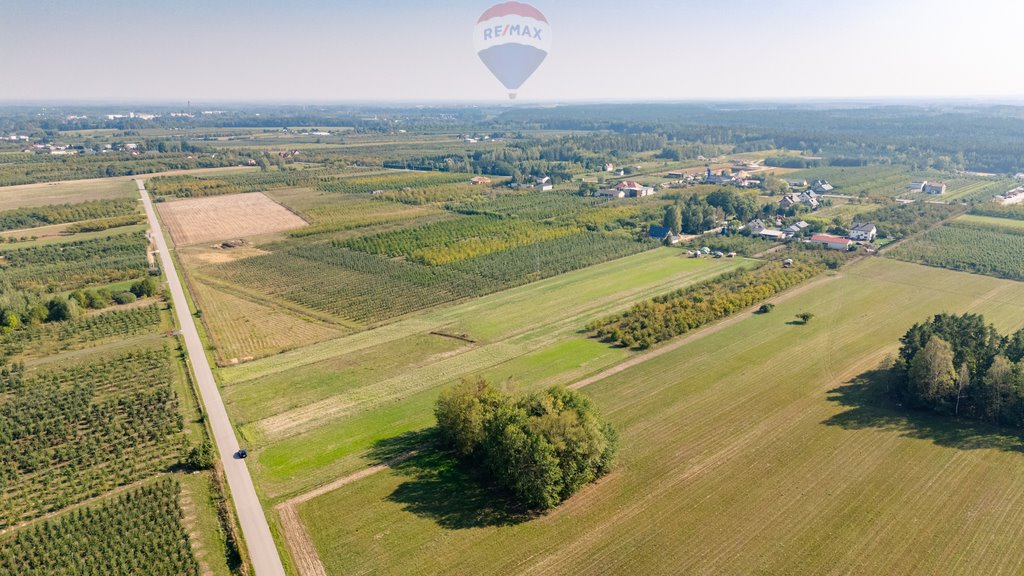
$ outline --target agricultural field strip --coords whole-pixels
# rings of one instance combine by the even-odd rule
[[[704,338],[728,328],[746,319],[759,306],[753,306],[732,316],[723,319],[696,330],[692,333],[660,346],[648,352],[642,353],[599,373],[573,383],[569,387],[573,389],[579,389],[595,383],[668,353],[697,340]],[[840,278],[840,275],[831,275],[808,282],[787,291],[771,299],[775,303],[782,303],[805,294],[823,284]],[[357,473],[338,481],[336,488],[345,485],[362,477]],[[353,405],[333,406],[339,416],[345,410],[353,407]],[[316,407],[313,413],[322,414],[323,406],[311,405],[306,408]],[[318,495],[330,490],[324,490],[334,484],[312,491]],[[318,404],[331,404],[326,401]]]
[[[39,206],[72,201],[134,197],[137,192],[133,180],[140,179],[146,180],[159,176],[214,174],[228,172],[255,171],[248,167],[227,167],[189,170],[176,170],[142,175],[109,177],[93,179],[59,181],[0,187],[0,210],[8,210],[22,207]]]
[[[278,504],[275,508],[279,516],[284,538],[296,564],[296,568],[300,576],[328,576],[322,563],[310,536],[297,511],[298,506],[349,484],[376,474],[401,463],[414,456],[417,452],[409,452],[384,463],[370,467]]]
[[[277,307],[266,306],[249,298],[218,289],[193,277],[189,283],[190,289],[196,308],[203,311],[203,322],[207,329],[207,334],[216,350],[218,364],[223,365],[281,352],[340,336],[348,332],[338,325],[322,323]]]
[[[467,348],[460,354],[443,358],[410,374],[404,374],[378,382],[371,383],[356,390],[268,417],[245,427],[255,432],[257,438],[271,442],[293,436],[316,424],[332,420],[448,382],[457,374],[471,374],[541,349],[546,346],[576,334],[585,318],[597,317],[621,310],[647,294],[658,294],[677,284],[678,280],[656,286],[633,290],[626,294],[616,294],[597,301],[583,302],[573,309],[563,311],[562,317],[538,328],[523,328],[507,334],[501,341]],[[687,281],[695,282],[728,270],[716,267],[709,273]],[[459,314],[470,314],[479,304],[474,302]],[[409,332],[397,332],[398,337],[409,336]],[[428,329],[441,329],[444,325],[435,325]],[[342,340],[356,339],[357,335]]]
[[[781,432],[793,429],[800,420],[812,421],[817,417],[810,408],[816,403],[820,401],[818,396],[807,396],[787,410],[786,414],[776,413],[766,415],[761,425],[748,432],[740,434],[737,442],[729,441],[729,446],[689,467],[687,473],[682,476],[680,480],[688,480],[697,475],[705,475],[736,456],[751,443],[755,441],[763,445],[776,442],[781,437]],[[891,343],[883,349],[857,361],[853,366],[840,373],[831,372],[831,378],[824,383],[818,385],[818,394],[822,394],[835,385],[848,381],[851,377],[861,373],[877,364],[886,351],[890,351],[895,347]],[[665,495],[677,486],[677,482],[669,484],[660,484],[625,511],[619,510],[610,526],[601,527],[601,531],[605,533],[615,532],[615,526],[623,525],[630,517],[635,517],[647,509],[643,502],[655,500],[657,495]],[[523,573],[544,573],[542,564],[524,571]],[[909,286],[931,289],[933,285],[926,285],[909,282],[904,282]],[[587,544],[589,540],[581,538],[576,541],[580,544]],[[649,525],[658,525],[657,521],[649,520]],[[867,273],[861,277],[874,279]],[[995,290],[1006,290],[1004,286]],[[976,301],[971,308],[978,306]]]
[[[1017,280],[1024,280],[1024,269],[1020,265],[1020,256],[1024,251],[1024,228],[959,221],[955,221],[929,230],[922,234],[899,243],[895,249],[886,251],[887,256],[905,261],[916,262],[933,266]]]
[[[255,379],[323,361],[341,355],[401,339],[411,335],[443,329],[461,320],[502,307],[513,307],[521,303],[529,303],[534,295],[563,286],[571,286],[575,283],[597,281],[607,274],[630,269],[638,263],[665,257],[676,257],[676,252],[653,251],[625,257],[461,303],[456,306],[438,309],[371,330],[218,372],[222,384],[229,385]],[[616,293],[605,298],[606,303],[620,298],[624,306],[631,300],[638,300],[660,294],[679,287],[679,282],[690,283],[692,275],[704,280],[733,268],[716,265],[713,269],[694,274],[694,270],[681,271],[651,285]],[[587,302],[573,302],[573,307],[559,312],[568,316],[593,308],[595,304]],[[511,333],[502,333],[506,337],[514,336],[533,329],[527,326]],[[745,261],[735,260],[737,265]]]
[[[1024,229],[1024,220],[1008,218],[1001,218],[989,216],[982,216],[970,214],[966,214],[956,219],[955,222],[961,222],[988,226],[997,229],[1004,228],[1020,230]]]
[[[159,211],[171,234],[176,246],[184,246],[219,240],[228,240],[293,230],[308,225],[300,217],[261,193],[246,193],[233,195],[173,201],[159,204]]]
[[[670,459],[657,461],[657,466],[682,472],[683,480],[676,480],[674,475],[671,482],[646,484],[639,500],[648,501],[649,506],[643,508],[633,505],[625,509],[617,508],[608,524],[597,525],[588,522],[587,526],[594,526],[585,531],[571,530],[565,532],[572,540],[568,547],[562,542],[551,542],[533,550],[532,558],[527,558],[527,564],[518,564],[515,573],[586,572],[599,571],[602,565],[605,569],[614,564],[603,563],[622,551],[616,549],[622,546],[628,547],[635,538],[643,538],[645,542],[663,535],[660,529],[652,533],[650,527],[661,525],[662,516],[682,512],[674,509],[660,510],[654,506],[655,502],[654,496],[667,496],[680,488],[683,482],[711,482],[714,472],[728,465],[734,469],[745,459],[759,453],[761,447],[781,449],[792,444],[786,440],[796,428],[821,427],[823,396],[834,385],[848,381],[849,377],[873,367],[885,352],[896,345],[887,341],[883,343],[874,343],[870,353],[851,360],[843,360],[843,366],[832,368],[830,353],[822,359],[831,370],[824,381],[812,384],[815,393],[803,395],[790,406],[760,412],[758,418],[765,418],[754,428],[741,426],[727,427],[715,434],[716,430],[708,428],[709,438],[721,445],[713,450],[709,447],[691,458],[687,457],[685,449],[681,449],[676,456],[669,454]],[[802,468],[796,473],[802,478],[833,484],[839,480],[847,488],[837,487],[840,493],[855,490],[863,475],[873,472],[872,466],[860,467],[854,466],[849,470],[862,470],[856,474],[833,475],[806,469]],[[589,502],[601,497],[603,489],[599,486],[574,501],[569,502],[566,509],[557,513],[542,523],[558,522],[560,517],[573,516],[578,513],[583,513]],[[719,414],[713,409],[698,408],[690,411],[695,415],[705,414],[696,420],[675,418],[670,425],[691,430],[701,430],[704,424],[714,421]],[[746,379],[734,377],[712,388],[731,387],[739,397],[731,406],[739,406],[748,403],[773,389],[765,388],[743,392],[749,387],[739,387],[734,382]],[[845,296],[840,289],[830,289],[832,313],[826,313],[823,308],[824,304],[813,297],[815,309],[827,324],[825,329],[831,332],[833,328],[830,318],[840,310]],[[791,496],[770,511],[773,518],[806,518],[791,506],[803,502]],[[854,275],[870,279],[877,277],[876,271],[882,266],[913,266],[875,260],[870,262],[873,268],[865,269],[869,262],[863,263],[853,270]],[[714,556],[707,558],[701,554],[693,554],[691,558],[681,560],[692,562],[699,557],[705,568],[717,555],[721,562],[733,562],[728,547],[710,551]],[[658,363],[667,379],[656,387],[648,387],[647,394],[653,395],[668,388],[673,366],[668,360]],[[653,414],[650,421],[641,419],[638,430],[653,432],[668,423],[663,415]],[[885,310],[873,313],[875,318],[882,318],[889,308],[904,306],[907,298],[915,298],[916,290],[902,290],[900,300],[885,303]],[[814,526],[808,522],[801,522],[801,526],[793,526],[785,538],[790,541],[796,538],[814,533]],[[590,558],[584,553],[606,540],[615,548]],[[431,548],[435,563],[443,563],[447,560],[454,560],[446,551],[447,546],[436,550]],[[990,287],[985,294],[1004,293],[1013,289],[1014,285],[987,283]],[[818,513],[823,517],[843,518],[838,509],[846,504],[838,501],[826,505],[833,510],[828,514]],[[717,344],[725,344],[725,349],[716,349],[716,354],[741,352],[730,345],[727,336],[716,339]],[[748,532],[746,536],[742,536],[731,544],[741,547],[740,553],[749,555],[756,552],[742,552],[742,547],[757,535]],[[629,384],[638,379],[635,374],[632,379],[625,376],[616,380],[615,385],[634,388],[640,384]],[[509,550],[494,557],[495,563],[502,560],[522,562],[522,554],[517,560],[502,558],[502,554],[509,556],[517,554],[518,550]],[[828,339],[828,350],[844,350],[845,342]],[[654,516],[646,518],[643,522],[629,522],[624,516],[631,515],[634,520],[639,520],[640,514],[653,512]],[[716,401],[719,411],[724,408],[714,396],[712,389],[709,394],[704,394],[706,402]],[[908,444],[896,434],[890,434],[887,443]],[[326,502],[317,502],[316,506],[311,504],[304,512],[304,517],[315,508],[323,508]],[[609,540],[617,534],[630,536],[618,544]],[[926,293],[937,283],[925,281],[920,286]],[[666,551],[671,555],[689,554],[681,546],[679,550],[672,549]],[[858,322],[858,318],[848,315],[849,319],[846,330],[849,334],[849,326]],[[731,521],[742,522],[745,515],[730,515]],[[704,499],[698,494],[692,498],[695,506]],[[700,571],[694,564],[687,564],[687,571]],[[349,565],[352,570],[366,569],[365,565]],[[748,572],[750,567],[735,567],[736,572]],[[864,346],[866,338],[860,335],[857,346]],[[828,489],[830,495],[837,491],[831,487],[821,486],[822,490]],[[703,359],[698,355],[694,361],[709,362],[711,357]],[[866,294],[861,292],[857,297],[864,303]],[[609,478],[605,483],[619,482],[618,478]],[[787,549],[799,550],[799,546],[786,545]],[[695,544],[704,548],[706,542],[699,540]],[[848,438],[843,440],[843,447],[853,441]],[[614,388],[604,387],[602,393],[606,394]],[[776,524],[769,518],[762,518],[765,523]],[[630,469],[639,467],[641,463],[631,463]],[[653,495],[648,491],[652,485],[657,494]],[[658,442],[646,442],[645,445],[656,446]],[[627,526],[618,527],[624,523],[629,524],[629,530],[624,530]],[[627,400],[623,408],[627,408],[632,404]],[[806,456],[793,464],[802,464]],[[673,564],[678,569],[683,569],[682,564]],[[815,485],[811,484],[803,487],[808,490]],[[971,309],[977,307],[977,302],[972,302]],[[773,468],[770,472],[774,475],[778,472]],[[700,485],[691,488],[703,490]],[[712,542],[708,541],[705,546],[712,546]],[[1019,312],[1020,304],[1016,303],[1016,307]],[[848,279],[843,285],[850,284]]]
[[[692,342],[706,337],[728,328],[746,319],[751,314],[760,308],[763,303],[758,303],[734,314],[711,323],[697,329],[691,333],[676,338],[649,351],[645,352],[602,372],[569,385],[569,389],[580,389],[627,370],[633,367],[673,351]],[[843,277],[838,273],[805,282],[767,300],[767,302],[778,304],[800,296],[813,289],[825,283]]]
[[[361,331],[366,328],[359,324],[342,319],[284,299],[275,298],[264,293],[247,287],[225,281],[202,271],[193,270],[189,272],[193,281],[200,282],[216,289],[263,306],[286,310],[297,317],[309,319],[330,325],[338,326],[351,331]]]

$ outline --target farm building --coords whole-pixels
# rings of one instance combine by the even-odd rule
[[[768,229],[764,229],[757,235],[766,239],[776,241],[783,241],[787,239],[787,234],[780,230]]]
[[[945,183],[940,183],[926,182],[924,186],[922,191],[926,194],[933,195],[941,195],[946,192],[947,186]]]
[[[807,188],[809,185],[806,180],[798,179],[787,179],[785,181],[788,186],[792,188],[801,188],[799,189]]]
[[[837,250],[846,250],[855,243],[852,240],[836,236],[825,234],[815,234],[811,239],[811,243],[824,244],[827,248]]]
[[[627,181],[619,182],[615,189],[625,192],[626,197],[635,197],[637,198],[649,196],[655,194],[655,188],[644,186],[634,181]]]
[[[926,181],[914,181],[909,184],[907,188],[908,192],[923,192],[924,188],[927,183]]]
[[[594,192],[594,197],[617,198],[626,198],[626,192],[622,190],[614,189],[602,189]]]
[[[870,223],[854,223],[850,231],[849,238],[852,240],[870,242],[874,240],[877,236],[877,227]]]
[[[1002,195],[995,196],[996,203],[1003,205],[1009,205],[1018,204],[1024,202],[1024,186],[1014,189]]]
[[[478,176],[471,179],[470,183],[473,185],[489,184],[493,181],[489,178],[484,176]]]

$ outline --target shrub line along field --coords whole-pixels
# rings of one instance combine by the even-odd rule
[[[824,282],[780,303],[772,314],[752,316],[587,387],[587,392],[622,431],[622,462],[612,475],[542,518],[523,522],[505,516],[488,491],[442,456],[417,458],[364,478],[297,506],[328,573],[578,574],[583,573],[818,573],[841,565],[856,573],[1014,573],[1024,567],[1024,552],[1018,531],[1004,528],[1024,521],[1018,502],[1024,499],[1024,490],[1016,480],[1024,468],[1015,448],[1019,440],[979,426],[942,423],[927,414],[907,413],[888,401],[870,376],[909,325],[941,310],[986,313],[1006,332],[1024,325],[1024,311],[1017,283],[874,258],[851,265],[834,281]],[[797,311],[813,311],[816,320],[803,326],[785,324]],[[935,551],[927,556],[894,553],[919,546]],[[955,487],[966,485],[990,487],[972,496]]]

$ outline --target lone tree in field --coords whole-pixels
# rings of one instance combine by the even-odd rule
[[[587,484],[606,474],[609,470],[617,447],[617,434],[608,423],[602,422],[590,400],[577,392],[560,387],[518,398],[502,393],[483,380],[467,380],[443,392],[436,403],[435,412],[441,437],[464,459],[484,468],[498,483],[526,507],[537,510],[552,509]]]
[[[802,324],[807,324],[814,318],[814,314],[808,312],[804,312],[797,315],[796,317],[800,320]]]

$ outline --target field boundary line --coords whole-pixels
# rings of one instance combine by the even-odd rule
[[[586,378],[568,386],[569,389],[577,390],[613,376],[648,361],[674,351],[681,347],[721,331],[745,319],[763,304],[759,303],[726,318],[721,319],[685,337],[636,356],[593,376]],[[778,303],[787,301],[823,284],[841,278],[842,273],[823,277],[784,292],[778,296],[768,300],[769,302]]]
[[[418,451],[411,451],[380,464],[369,467],[290,499],[275,506],[275,510],[278,512],[285,540],[300,576],[327,576],[327,572],[312,541],[309,533],[298,514],[297,507],[301,504],[355,482],[367,478],[401,463],[415,456]]]

